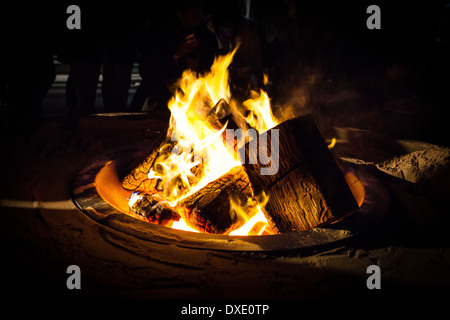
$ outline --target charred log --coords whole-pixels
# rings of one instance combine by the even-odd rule
[[[171,175],[170,180],[165,178],[165,172],[166,168],[161,164],[165,162],[175,151],[177,141],[173,141],[168,137],[163,141],[159,147],[154,150],[129,174],[122,180],[122,185],[125,189],[142,193],[152,196],[156,194],[160,198],[167,201],[172,201],[186,193],[191,185],[195,185],[204,172],[204,163],[197,164],[191,168],[187,183],[180,175]],[[178,152],[187,152],[183,150],[178,150]],[[190,161],[194,161],[193,156]],[[191,153],[191,150],[186,151]]]
[[[148,222],[161,225],[168,225],[172,221],[179,221],[181,217],[177,212],[164,201],[159,201],[153,197],[144,194],[134,193],[133,192],[132,196],[132,205],[130,206],[130,210],[133,215],[142,220],[148,221]]]
[[[156,185],[157,181],[151,181],[151,179],[148,179],[148,174],[156,158],[160,153],[161,146],[167,143],[168,139],[163,137],[158,145],[157,143],[157,148],[153,149],[148,156],[137,165],[122,181],[122,185],[125,189],[138,192],[145,193],[149,193],[156,192]]]
[[[224,99],[220,99],[218,103],[208,112],[206,120],[215,128],[220,130],[227,123],[227,129],[232,129],[245,128],[249,125],[245,121],[243,117],[237,112],[236,108],[232,108],[228,102]]]

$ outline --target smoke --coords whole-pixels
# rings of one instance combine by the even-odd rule
[[[287,74],[276,89],[272,103],[274,115],[279,121],[283,121],[300,116],[311,114],[320,128],[325,130],[329,127],[336,126],[355,126],[361,121],[360,117],[364,98],[363,88],[361,88],[361,79],[357,80],[352,80],[330,75],[322,66],[303,66],[301,65],[296,68],[291,68],[291,74]]]
[[[272,88],[273,95],[272,104],[274,115],[281,121],[311,113],[322,134],[333,134],[334,128],[339,127],[350,127],[375,131],[394,136],[407,137],[413,137],[419,133],[424,124],[424,115],[427,106],[423,104],[420,88],[417,84],[417,74],[414,68],[398,64],[385,64],[362,59],[359,66],[348,65],[344,50],[341,57],[337,57],[332,61],[318,59],[309,64],[301,61],[290,61],[291,65],[288,72],[278,79],[278,83]]]

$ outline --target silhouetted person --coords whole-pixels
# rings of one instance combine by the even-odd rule
[[[174,14],[168,15],[166,20],[159,25],[152,25],[147,40],[144,45],[141,53],[140,66],[140,74],[143,79],[133,99],[131,109],[137,111],[141,109],[145,101],[156,109],[165,108],[168,100],[172,94],[170,88],[178,79],[184,70],[188,69],[201,73],[207,72],[210,68],[218,51],[216,39],[213,33],[208,29],[202,14],[202,2],[195,0],[180,0],[175,2]]]
[[[62,49],[59,57],[59,61],[70,64],[70,69],[66,89],[66,102],[69,109],[69,114],[79,115],[95,113],[95,106],[96,94],[100,73],[103,75],[102,88],[103,105],[106,112],[126,111],[128,95],[131,79],[132,65],[136,55],[135,43],[133,33],[133,10],[129,7],[123,8],[119,5],[113,4],[106,6],[99,6],[89,3],[85,3],[80,7],[82,14],[81,30],[65,30],[62,39]]]
[[[103,32],[103,75],[102,92],[104,107],[106,112],[113,112],[126,111],[133,63],[137,57],[136,35],[135,31],[137,23],[136,22],[135,11],[137,8],[128,6],[124,9],[121,5],[113,3],[111,6],[106,6],[102,34]]]
[[[62,35],[60,40],[61,44],[58,60],[70,66],[69,74],[66,86],[66,102],[68,109],[70,115],[83,115],[95,112],[95,103],[96,93],[101,67],[102,56],[101,35],[102,9],[94,6],[84,3],[80,8],[82,13],[80,30],[63,30]]]

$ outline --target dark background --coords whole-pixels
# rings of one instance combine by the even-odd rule
[[[449,90],[449,44],[450,38],[449,5],[447,1],[292,1],[251,1],[249,16],[252,20],[259,36],[264,69],[269,75],[270,83],[266,88],[274,105],[294,104],[296,113],[313,113],[324,131],[329,126],[348,126],[369,129],[400,137],[417,139],[448,146],[447,118],[445,114],[450,103]],[[41,83],[51,83],[54,76],[67,70],[67,55],[75,53],[91,57],[105,39],[120,42],[121,38],[129,37],[133,47],[127,53],[138,68],[140,46],[147,44],[146,29],[165,31],[177,1],[128,1],[124,2],[88,1],[61,1],[53,4],[37,2],[28,3],[12,2],[2,4],[2,50],[1,67],[3,124],[23,119],[67,115],[64,97],[59,101],[60,109],[50,115],[45,105],[53,91]],[[67,30],[66,25],[66,7],[75,3],[81,7],[82,30]],[[375,4],[381,8],[381,30],[367,30],[367,6]],[[5,107],[5,102],[15,89],[21,97],[16,106]],[[204,16],[210,15],[218,1],[204,0]],[[57,63],[54,71],[49,61]],[[131,86],[130,99],[134,93]],[[101,112],[101,102],[97,106]]]

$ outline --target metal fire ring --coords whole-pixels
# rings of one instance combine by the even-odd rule
[[[142,159],[153,149],[141,146],[134,146],[129,148],[106,154],[93,160],[77,172],[72,182],[72,197],[74,202],[82,212],[101,224],[133,236],[153,242],[177,245],[183,247],[212,250],[229,251],[281,251],[297,249],[311,249],[340,242],[362,233],[374,226],[382,219],[388,210],[389,202],[389,195],[383,184],[368,172],[364,167],[344,162],[345,169],[352,172],[364,187],[365,195],[364,201],[358,210],[342,220],[325,227],[315,228],[311,230],[272,235],[252,236],[233,236],[188,232],[149,223],[127,215],[105,201],[99,194],[96,188],[95,181],[96,176],[105,165],[113,160],[124,175],[130,171],[130,164]]]

